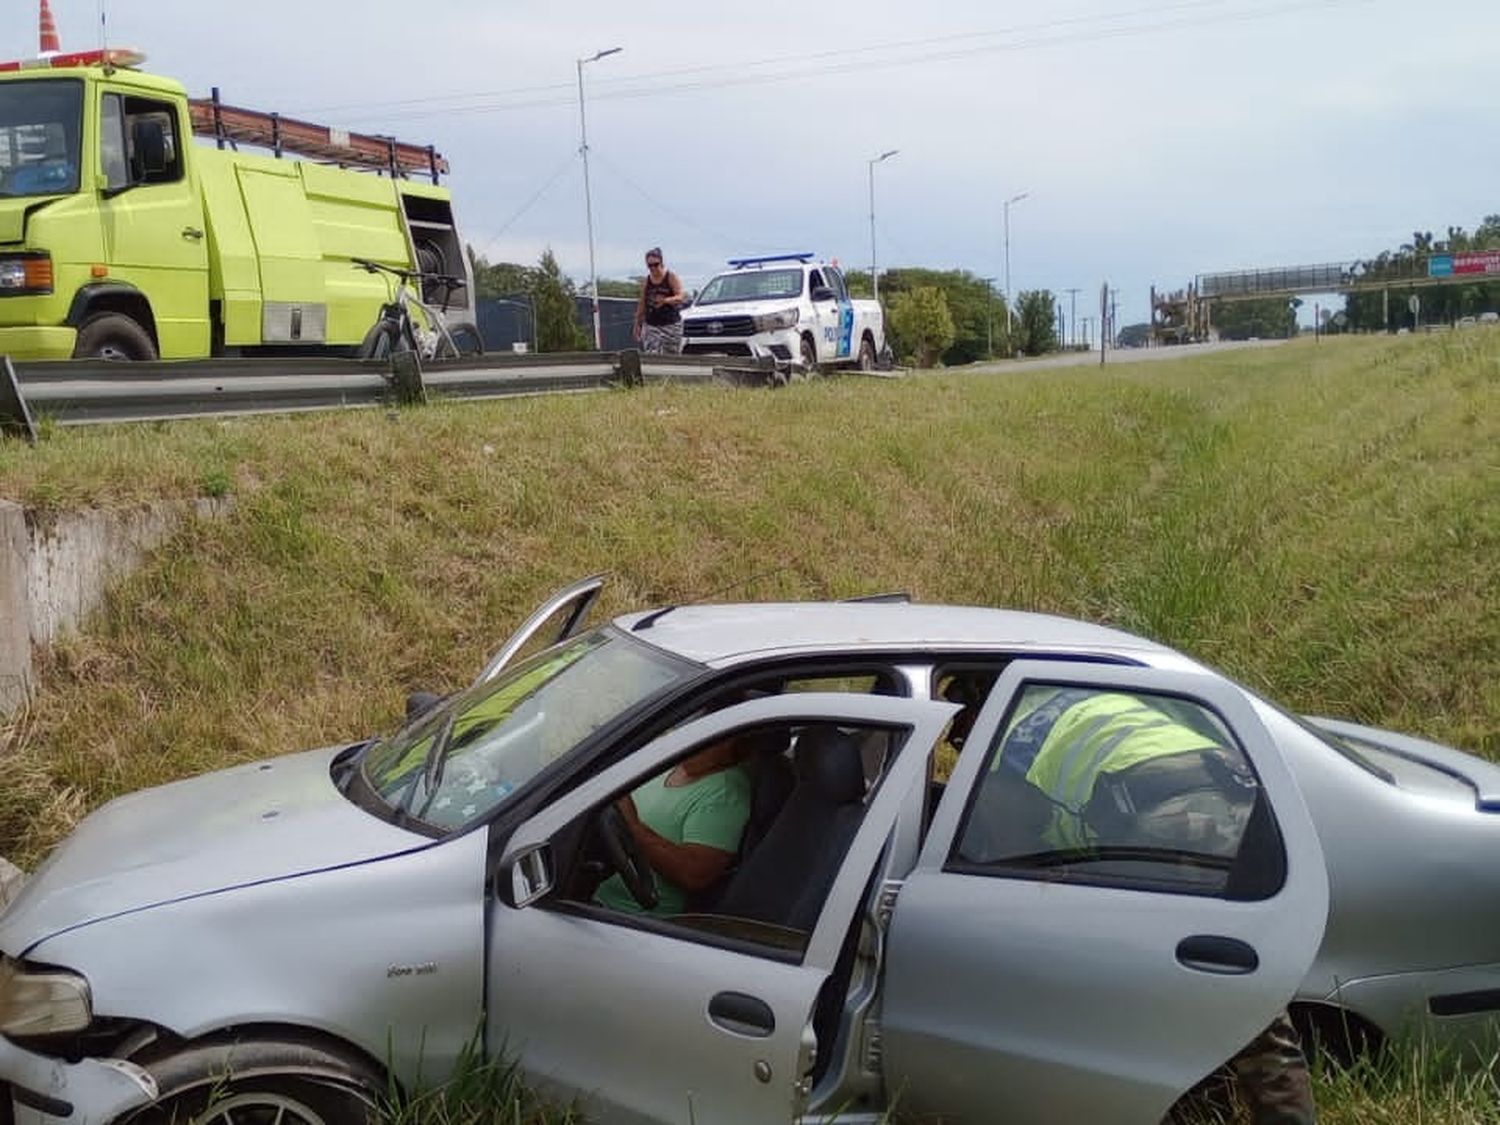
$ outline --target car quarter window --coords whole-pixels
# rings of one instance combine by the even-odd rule
[[[1023,689],[1000,727],[972,792],[947,868],[970,874],[1069,881],[1240,898],[1265,897],[1279,888],[1285,857],[1254,769],[1228,727],[1207,707],[1190,699],[1146,692],[1032,683]]]

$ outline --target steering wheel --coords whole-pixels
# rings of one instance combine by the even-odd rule
[[[603,809],[595,822],[607,857],[632,896],[644,910],[653,909],[659,901],[654,874],[620,811],[613,803]]]

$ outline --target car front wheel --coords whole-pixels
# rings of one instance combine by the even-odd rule
[[[161,1101],[132,1119],[132,1125],[379,1125],[380,1118],[374,1097],[330,1081],[311,1078],[274,1075],[247,1079],[225,1079],[182,1092]]]

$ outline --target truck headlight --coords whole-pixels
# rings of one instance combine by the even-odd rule
[[[799,321],[800,313],[799,308],[795,307],[768,314],[760,315],[754,318],[755,327],[758,332],[775,331],[795,327]]]
[[[92,1021],[91,1000],[88,982],[80,976],[63,970],[32,970],[9,958],[0,960],[0,1032],[8,1036],[23,1037],[77,1031],[87,1028]]]
[[[0,255],[0,296],[43,294],[53,293],[54,283],[53,263],[49,253],[42,252]]]

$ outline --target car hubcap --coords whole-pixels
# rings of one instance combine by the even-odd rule
[[[323,1117],[299,1100],[271,1092],[256,1091],[236,1094],[212,1102],[206,1110],[192,1121],[192,1125],[326,1125]]]

